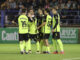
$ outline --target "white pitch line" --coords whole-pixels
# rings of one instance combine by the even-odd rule
[[[71,60],[80,59],[80,56],[79,58],[75,58],[63,59],[64,60]]]

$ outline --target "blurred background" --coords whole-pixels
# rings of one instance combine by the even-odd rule
[[[0,43],[11,42],[18,42],[18,25],[14,23],[12,23],[19,14],[20,16],[21,10],[21,9],[26,8],[26,9],[31,8],[33,8],[35,12],[36,15],[37,9],[42,8],[48,8],[52,9],[50,8],[55,7],[60,15],[61,19],[61,38],[64,44],[65,43],[80,43],[80,37],[79,39],[80,35],[80,0],[0,0]],[[51,16],[53,15],[51,12]]]

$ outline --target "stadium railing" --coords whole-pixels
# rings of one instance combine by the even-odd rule
[[[63,27],[65,25],[68,26],[68,25],[80,25],[80,11],[79,10],[63,10],[61,11],[60,16],[61,16],[61,22],[62,24],[61,24]],[[14,19],[18,14],[19,13],[19,10],[0,10],[0,16],[1,18],[0,18],[0,25],[1,25],[1,27],[4,27],[6,24],[8,28],[10,26],[10,27],[14,25],[10,25],[10,24],[13,24],[10,22],[15,19]],[[8,25],[9,25],[9,26]],[[14,26],[15,27],[15,26]]]

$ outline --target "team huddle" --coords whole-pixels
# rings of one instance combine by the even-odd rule
[[[39,8],[36,15],[35,14],[33,9],[29,9],[26,14],[26,9],[22,9],[22,13],[21,14],[18,18],[19,33],[19,37],[20,47],[21,54],[25,54],[24,53],[28,54],[32,53],[31,44],[31,40],[34,40],[36,42],[36,46],[37,50],[36,48],[36,53],[40,54],[41,53],[50,54],[51,52],[50,49],[50,45],[48,41],[49,38],[51,33],[52,33],[52,39],[54,51],[52,53],[55,54],[59,54],[57,53],[64,54],[63,46],[62,42],[60,38],[60,16],[55,8],[54,8],[51,10],[54,15],[53,16],[52,18],[50,15],[50,10],[48,9],[43,9]],[[58,52],[57,47],[58,45],[60,49],[60,52]]]

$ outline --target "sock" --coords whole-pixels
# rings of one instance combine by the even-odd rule
[[[39,42],[38,40],[36,44],[37,48],[37,51],[40,51],[40,47]]]
[[[31,39],[29,39],[28,42],[28,49],[31,50]]]
[[[53,40],[53,47],[54,51],[57,51],[58,45],[57,46],[57,42],[54,38]]]
[[[23,41],[20,41],[20,51],[24,51],[24,48]]]
[[[48,52],[47,46],[45,46],[45,47],[46,50],[44,51]]]
[[[46,52],[50,52],[50,47],[48,46],[46,46]]]
[[[63,45],[61,39],[58,39],[57,41],[61,51],[65,51],[63,49]]]
[[[50,48],[51,47],[47,46],[47,52],[50,52]]]
[[[24,39],[23,43],[24,47],[24,51],[26,48],[26,43]]]
[[[41,51],[46,51],[47,49],[45,45],[43,45],[43,50]]]
[[[40,43],[40,50],[42,53],[43,47],[43,40],[41,40]]]
[[[26,51],[27,53],[29,49],[28,48],[28,40],[26,43]]]

